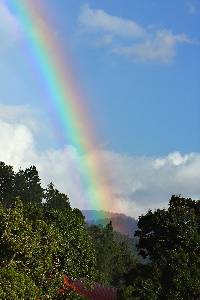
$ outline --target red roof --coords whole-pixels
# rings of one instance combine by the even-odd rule
[[[69,278],[70,277],[65,276],[64,281],[63,289],[60,289],[60,293],[64,293],[64,289],[71,289],[75,291],[78,294],[87,298],[87,299],[94,300],[116,300],[117,298],[117,290],[114,288],[101,285],[102,284],[95,283],[92,289],[91,290],[85,289],[83,282],[80,280],[76,280],[74,281]]]

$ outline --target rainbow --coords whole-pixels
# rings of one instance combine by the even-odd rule
[[[78,153],[80,158],[78,168],[80,171],[83,184],[87,190],[87,200],[91,209],[98,209],[110,210],[113,197],[110,189],[105,182],[105,175],[102,170],[102,163],[101,158],[97,151],[92,151],[96,148],[97,144],[88,113],[85,108],[86,102],[76,81],[72,66],[70,63],[71,57],[64,56],[60,45],[54,36],[53,31],[44,10],[41,6],[42,1],[32,0],[12,0],[9,4],[16,15],[19,19],[26,41],[26,45],[29,51],[31,60],[33,60],[42,79],[42,83],[45,89],[47,96],[46,105],[51,105],[54,112],[62,127],[62,129],[65,133],[65,142],[74,146]]]

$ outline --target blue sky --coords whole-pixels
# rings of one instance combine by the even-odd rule
[[[193,165],[200,152],[199,122],[200,100],[200,0],[175,0],[171,1],[145,0],[101,0],[83,1],[43,0],[44,6],[52,25],[53,32],[66,51],[70,51],[80,83],[87,95],[87,105],[93,120],[94,128],[98,128],[101,143],[105,152],[106,159],[116,160],[121,171],[123,165],[127,166],[122,173],[129,174],[127,180],[120,183],[123,201],[130,203],[132,198],[141,200],[143,207],[147,201],[149,192],[150,198],[160,198],[157,202],[162,204],[167,194],[167,187],[169,193],[180,192],[170,182],[162,194],[163,189],[148,181],[152,173],[150,166],[152,162],[156,170],[162,167],[166,167],[165,171],[153,173],[156,178],[162,175],[163,183],[168,175],[177,177],[182,171],[176,167],[181,166],[191,160],[190,171]],[[1,84],[0,95],[1,112],[0,116],[5,124],[12,126],[11,132],[23,124],[33,154],[26,160],[33,162],[39,151],[43,151],[43,155],[51,150],[62,151],[66,145],[55,142],[56,136],[52,132],[52,119],[44,104],[44,95],[40,79],[29,57],[23,52],[24,38],[20,28],[19,21],[9,5],[12,1],[0,0],[0,37],[2,42],[0,49],[0,80]],[[191,185],[184,191],[198,197],[200,193],[196,186]],[[129,159],[135,170],[142,164],[143,170],[132,173],[129,169]],[[122,191],[127,185],[132,177],[130,192],[125,196]],[[149,174],[144,184],[140,182],[144,171]],[[195,171],[190,179],[196,182],[199,175]],[[177,182],[181,182],[180,189],[185,185],[185,181],[178,177]],[[57,184],[63,186],[57,177]],[[8,161],[12,163],[11,154]],[[156,187],[159,191],[156,197]]]
[[[199,123],[198,119],[200,86],[199,81],[200,74],[199,45],[199,2],[177,1],[91,1],[86,5],[82,0],[69,5],[67,0],[64,11],[68,14],[56,22],[63,40],[66,35],[65,30],[69,33],[69,42],[72,46],[72,50],[80,72],[80,76],[89,95],[90,107],[95,118],[97,126],[101,128],[102,138],[110,149],[122,152],[149,155],[165,154],[171,151],[178,150],[185,152],[192,151],[199,151]],[[127,37],[108,28],[103,31],[101,26],[96,23],[96,28],[92,28],[92,24],[85,25],[87,21],[80,23],[80,16],[89,13],[95,15],[99,9],[106,15],[112,24],[113,17],[122,18],[126,22],[134,22],[148,32],[153,41],[159,29],[171,33],[174,37],[182,34],[188,38],[188,42],[174,42],[173,49],[163,49],[168,45],[163,45],[161,51],[166,51],[162,58],[156,57],[142,60],[126,55],[113,53],[114,48],[127,46],[127,48],[142,41],[133,36]],[[103,46],[103,39],[107,36],[113,36],[113,43]],[[57,1],[55,11],[59,12],[61,5],[61,1]],[[173,50],[173,55],[167,53]]]

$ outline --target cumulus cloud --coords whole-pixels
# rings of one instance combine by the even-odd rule
[[[47,149],[40,152],[37,148],[32,129],[28,125],[11,121],[4,121],[0,118],[0,161],[4,161],[5,163],[13,165],[14,169],[25,168],[31,165],[36,165],[40,172],[43,183],[45,185],[52,181],[54,182],[59,189],[69,194],[72,198],[76,199],[74,203],[78,206],[82,206],[82,199],[85,200],[84,191],[80,181],[81,176],[77,166],[78,166],[77,160],[79,158],[76,152],[76,149],[71,146],[67,146],[60,150],[52,149]]]
[[[9,9],[5,2],[2,0],[0,0],[0,21],[1,19],[0,26],[0,35],[1,45],[1,49],[10,46],[14,42],[20,37],[21,31],[20,26],[17,19],[12,13]]]
[[[95,193],[95,188],[83,180],[83,176],[80,166],[80,160],[85,159],[92,163],[93,159],[98,156],[101,160],[101,167],[105,175],[101,184],[110,187],[113,192],[113,199],[102,199],[102,203],[109,201],[113,211],[123,213],[137,217],[140,213],[144,213],[149,209],[167,207],[168,201],[172,194],[181,194],[187,197],[200,198],[200,153],[193,153],[183,154],[177,151],[169,154],[163,157],[158,157],[126,155],[110,151],[102,150],[93,150],[83,158],[73,146],[67,145],[61,149],[48,148],[41,150],[38,149],[33,130],[28,124],[7,118],[6,120],[0,117],[0,161],[13,165],[16,171],[20,167],[25,168],[31,165],[36,165],[40,173],[43,185],[45,185],[52,181],[58,189],[69,195],[72,206],[87,209],[91,208],[91,204],[88,200],[88,192]],[[11,106],[7,111],[11,110]]]
[[[18,168],[22,165],[26,165],[35,158],[35,153],[33,136],[31,132],[28,127],[22,124],[10,123],[0,120],[0,160],[5,162],[10,163],[16,167],[14,168]]]
[[[154,164],[154,166],[155,168],[159,168],[163,167],[167,165],[172,166],[179,166],[185,164],[193,155],[194,154],[187,155],[189,154],[181,155],[181,153],[176,151],[168,155],[167,157],[163,158],[159,158],[155,159]]]
[[[0,104],[0,120],[3,121],[14,124],[19,124],[27,126],[32,131],[35,133],[40,132],[46,124],[44,125],[40,123],[42,122],[38,122],[38,117],[42,118],[43,117],[44,118],[38,110],[32,108],[31,109],[29,105],[10,105]]]
[[[94,41],[91,45],[98,46],[107,46],[114,53],[130,57],[133,61],[146,62],[148,61],[153,62],[168,63],[173,59],[176,54],[176,49],[178,45],[183,44],[192,43],[192,40],[184,33],[175,34],[165,28],[157,29],[153,26],[149,26],[146,28],[134,21],[119,17],[109,14],[103,10],[94,10],[88,5],[81,6],[81,12],[78,19],[82,32],[85,33],[91,34]]]

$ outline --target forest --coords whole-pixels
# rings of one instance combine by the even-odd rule
[[[43,187],[36,167],[32,166],[24,170],[14,171],[13,167],[0,161],[0,299],[58,299],[98,299],[80,292],[74,283],[79,279],[87,292],[93,290],[96,284],[113,291],[113,299],[124,300],[200,300],[200,201],[182,197],[181,195],[172,195],[167,208],[163,209],[149,210],[146,214],[139,217],[136,230],[133,234],[135,246],[132,247],[129,239],[114,230],[111,221],[103,225],[86,223],[85,217],[79,209],[71,207],[70,200],[67,195],[57,190],[52,182],[47,187]]]

